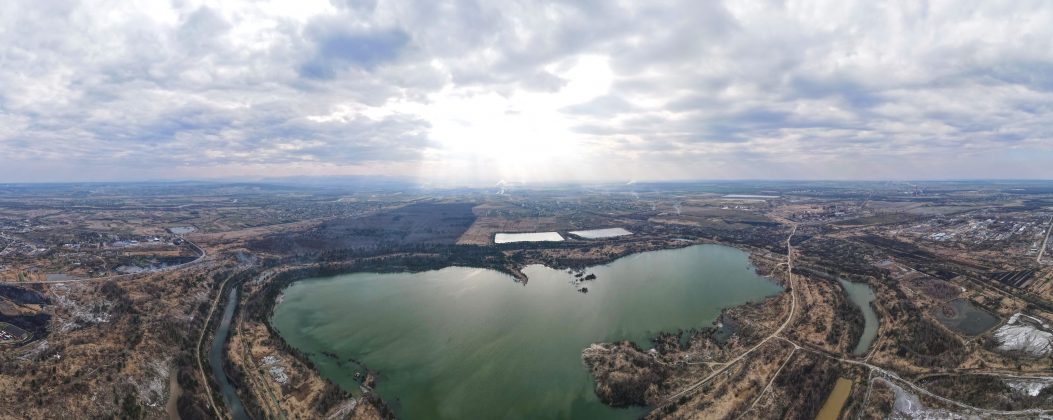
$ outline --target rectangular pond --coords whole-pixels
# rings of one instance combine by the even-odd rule
[[[590,230],[572,231],[567,233],[586,239],[598,239],[631,235],[633,233],[623,228],[618,227],[618,228],[594,229]]]
[[[779,196],[769,195],[764,195],[742,194],[729,194],[722,196],[722,198],[741,199],[774,199],[779,198]]]
[[[557,242],[565,240],[558,232],[531,232],[529,233],[499,233],[495,234],[494,242],[498,244],[521,242]]]

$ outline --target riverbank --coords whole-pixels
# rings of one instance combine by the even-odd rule
[[[287,285],[313,273],[326,272],[329,268],[314,266],[272,268],[242,284],[241,307],[230,340],[225,362],[233,382],[245,401],[254,401],[247,408],[253,418],[333,418],[388,419],[393,417],[385,402],[369,393],[354,397],[319,375],[309,357],[288,345],[271,327],[267,321],[276,296]]]
[[[242,402],[229,378],[224,360],[232,321],[238,302],[238,286],[234,285],[229,288],[221,317],[212,341],[208,355],[208,361],[213,379],[218,386],[220,394],[233,420],[245,420],[249,418]]]
[[[704,238],[669,240],[635,238],[643,241],[614,240],[610,243],[590,244],[584,247],[546,246],[499,250],[500,258],[493,258],[492,249],[481,253],[471,250],[465,256],[454,253],[398,253],[335,261],[284,266],[271,270],[272,274],[248,283],[242,299],[245,309],[244,321],[232,340],[240,340],[250,355],[237,357],[240,370],[257,372],[246,376],[256,399],[282,401],[271,405],[272,409],[294,407],[295,412],[321,414],[349,406],[346,402],[357,400],[346,396],[339,404],[331,383],[317,375],[317,370],[308,356],[293,349],[276,332],[268,320],[282,291],[291,284],[307,278],[353,272],[421,272],[465,263],[482,261],[486,267],[507,274],[516,282],[525,283],[528,279],[521,268],[534,264],[542,264],[564,270],[605,264],[623,257],[647,251],[682,248],[699,244],[716,244],[733,247],[746,252],[750,262],[760,274],[779,284],[786,284],[779,276],[772,274],[777,262],[786,257],[765,249],[757,249],[741,244],[726,244]],[[287,372],[305,371],[304,376],[288,380],[302,389],[311,389],[299,399],[291,402],[287,392],[288,384],[277,385],[265,370],[278,367]],[[365,393],[361,401],[368,404],[352,405],[357,409],[365,406],[378,415],[391,414],[385,403],[371,393]],[[271,355],[278,356],[278,363],[265,368],[260,360]]]
[[[286,341],[310,356],[323,375],[350,391],[361,384],[352,374],[360,368],[346,361],[354,358],[383,373],[378,392],[388,399],[399,397],[399,415],[411,418],[490,418],[513,417],[636,418],[642,411],[611,410],[597,398],[588,372],[581,367],[580,351],[596,341],[626,339],[646,346],[657,332],[697,328],[700,320],[714,320],[724,307],[757,300],[783,291],[780,287],[754,273],[745,252],[725,246],[703,245],[635,254],[586,270],[597,278],[588,282],[588,294],[577,293],[575,273],[534,264],[523,269],[531,281],[524,287],[489,269],[454,267],[416,273],[356,273],[314,279],[289,285],[270,322]]]

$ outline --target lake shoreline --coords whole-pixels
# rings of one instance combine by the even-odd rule
[[[311,381],[323,383],[322,389],[307,396],[324,393],[331,402],[335,386],[320,375],[306,355],[292,349],[269,323],[278,297],[289,285],[308,278],[367,271],[384,272],[419,272],[453,266],[469,261],[508,275],[514,282],[525,283],[528,279],[521,269],[532,264],[540,264],[561,269],[578,269],[589,266],[605,264],[626,256],[645,252],[684,248],[691,245],[712,244],[734,248],[747,253],[749,261],[758,274],[785,288],[785,280],[771,272],[786,256],[775,249],[742,243],[733,243],[701,237],[688,238],[681,235],[673,239],[632,237],[605,239],[604,244],[617,244],[613,253],[578,252],[563,258],[538,259],[539,251],[554,249],[577,249],[581,244],[566,243],[552,244],[514,244],[483,247],[461,246],[442,248],[435,254],[404,252],[356,257],[352,255],[333,255],[329,261],[305,261],[295,258],[283,258],[265,264],[266,270],[253,281],[246,281],[239,307],[244,306],[245,316],[240,318],[245,325],[258,327],[263,333],[250,342],[273,354],[288,358],[291,364],[303,367],[306,375]],[[382,419],[393,416],[386,402],[373,394],[356,399],[346,394],[339,404],[330,402],[315,408],[314,413],[329,413],[354,407],[355,412],[364,411],[378,414]],[[498,253],[516,252],[517,258],[484,259],[460,258],[456,254],[462,250],[480,248]],[[249,393],[261,391],[250,388]],[[239,385],[256,387],[248,383]],[[237,369],[247,369],[238,365]]]
[[[324,280],[339,276],[368,273],[387,274],[399,273],[406,274],[446,270],[452,267],[466,267],[458,265],[417,266],[419,270],[406,270],[407,265],[393,264],[386,264],[380,266],[359,263],[351,262],[339,269],[331,265],[324,267],[305,267],[295,271],[291,271],[269,282],[267,289],[276,291],[262,297],[267,306],[265,321],[276,337],[283,341],[287,340],[278,331],[273,322],[273,318],[277,304],[277,297],[285,294],[286,289],[301,280],[310,279]],[[782,282],[770,276],[770,266],[783,256],[764,251],[746,250],[742,247],[708,241],[697,241],[729,248],[743,253],[749,268],[754,274],[782,288]],[[603,266],[607,266],[622,258],[628,258],[624,254],[610,257]],[[681,246],[660,249],[656,251],[687,248],[683,245],[704,245],[699,243],[676,243]],[[711,325],[685,325],[684,328],[701,329],[710,329]],[[651,340],[668,332],[662,329],[653,333],[646,339]],[[515,268],[521,273],[535,263]],[[507,271],[497,270],[502,274],[511,276],[513,281],[520,281],[517,277],[509,275]],[[565,270],[572,267],[581,266],[569,264],[557,270]],[[564,293],[574,294],[575,288],[568,287]],[[628,254],[632,257],[648,252]],[[604,282],[604,275],[597,281]],[[493,268],[491,267],[469,267],[474,268]],[[547,265],[551,269],[558,269]]]

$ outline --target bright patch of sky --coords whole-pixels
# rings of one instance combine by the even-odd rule
[[[431,183],[489,184],[506,181],[791,178],[796,179],[1053,178],[1053,3],[1042,1],[915,1],[893,2],[799,1],[448,1],[370,0],[77,2],[45,0],[7,4],[0,16],[0,181],[117,180],[342,175],[407,176]]]

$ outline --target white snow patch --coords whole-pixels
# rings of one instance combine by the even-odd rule
[[[1049,382],[1037,380],[1033,381],[1027,380],[1006,380],[1005,382],[1007,386],[1014,390],[1033,397],[1038,395],[1044,389],[1050,385]]]
[[[150,407],[158,407],[165,401],[167,385],[170,373],[170,358],[150,360],[146,365],[146,376],[139,381],[129,378],[129,382],[136,387],[140,400],[146,405]]]
[[[1018,313],[1012,316],[1005,325],[998,328],[994,333],[994,337],[999,344],[998,349],[1002,351],[1019,351],[1037,357],[1043,357],[1053,352],[1053,333],[1042,329],[1040,327],[1048,328],[1047,324],[1036,318]],[[1023,322],[1021,318],[1027,318]]]
[[[68,332],[85,325],[92,325],[110,322],[112,318],[111,309],[114,303],[101,299],[86,303],[68,297],[70,288],[63,284],[59,284],[52,288],[53,301],[57,307],[63,310],[56,314],[56,322],[59,323],[58,332]],[[67,313],[69,317],[62,316],[62,312]]]
[[[885,383],[893,389],[895,396],[892,413],[890,414],[890,418],[895,419],[964,419],[965,417],[960,414],[941,409],[928,408],[924,406],[916,395],[908,392],[891,382],[885,381]]]

